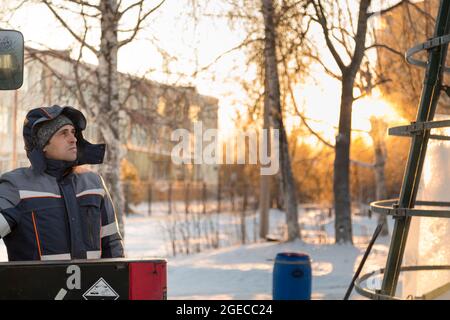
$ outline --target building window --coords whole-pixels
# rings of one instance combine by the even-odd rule
[[[200,108],[198,105],[191,105],[189,108],[189,119],[193,122],[195,122],[199,120]]]
[[[130,140],[133,145],[141,147],[147,147],[147,142],[148,138],[146,130],[139,126],[133,126],[131,130],[131,136]]]
[[[164,116],[166,111],[166,102],[164,97],[160,97],[158,101],[157,110],[158,114],[162,116]]]

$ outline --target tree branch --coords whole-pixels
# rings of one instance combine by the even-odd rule
[[[385,49],[395,54],[403,59],[404,59],[404,54],[384,44],[374,44],[370,46],[365,48],[365,50],[369,50],[375,48],[380,48]]]
[[[328,75],[337,80],[342,81],[342,77],[338,75],[329,69],[322,60],[318,56],[311,53],[307,53],[304,55],[312,59],[321,65],[324,70]]]
[[[94,5],[86,1],[80,0],[67,0],[67,1],[78,4],[84,6],[92,8],[97,10],[100,11],[100,7],[98,5]]]
[[[367,16],[366,16],[369,4],[370,4],[370,0],[361,0],[359,9],[357,27],[357,31],[354,39],[355,43],[355,47],[353,57],[351,58],[351,62],[349,68],[351,73],[355,75],[360,67],[364,54],[365,50],[365,42],[367,31]]]
[[[244,41],[240,44],[224,52],[218,56],[210,63],[209,64],[202,67],[196,71],[190,76],[193,77],[204,71],[208,69],[214,64],[226,55],[232,52],[240,49],[250,44],[258,41],[262,41],[264,39],[258,38],[254,39],[251,39]]]
[[[127,12],[137,6],[140,6],[140,10],[142,9],[143,1],[144,0],[140,0],[140,1],[134,3],[130,5],[122,11],[118,12],[119,19]],[[122,2],[121,0],[119,4],[118,3],[118,8],[119,8]]]
[[[65,21],[56,11],[53,7],[53,4],[51,3],[47,0],[42,0],[43,2],[49,9],[57,19],[70,34],[81,44],[82,44],[89,49],[98,57],[99,55],[99,51],[92,46],[84,42],[83,44],[83,39],[80,38]]]
[[[354,165],[366,168],[374,169],[375,168],[375,164],[372,164],[356,160],[354,160],[350,159],[350,163]]]
[[[313,2],[313,5],[318,18],[318,21],[322,28],[326,43],[326,44],[339,68],[341,72],[345,72],[346,67],[338,53],[336,49],[331,41],[327,24],[327,22],[323,9],[322,5],[320,0],[316,1],[318,2]]]
[[[76,97],[78,96],[73,84],[69,83],[69,80],[55,69],[46,61],[39,56],[40,51],[26,47],[25,49],[30,59],[34,59],[40,63],[52,73],[64,86],[65,87]]]
[[[376,12],[368,12],[367,14],[367,18],[369,18],[375,15],[377,15],[381,16],[389,12],[402,5],[406,3],[409,4],[411,4],[412,3],[408,0],[401,0],[401,1],[394,5],[390,7],[380,11]]]
[[[371,87],[372,89],[380,85],[385,83],[393,81],[390,79],[383,79],[379,81],[378,81]],[[356,101],[368,95],[367,93],[364,93],[358,96],[353,98],[353,101]]]
[[[85,31],[83,35],[83,41],[81,47],[80,45],[79,55],[77,60],[75,64],[72,64],[73,67],[75,72],[76,85],[78,92],[79,100],[81,104],[88,113],[95,118],[96,115],[94,113],[91,108],[88,108],[88,106],[84,93],[85,92],[82,87],[82,82],[80,78],[79,71],[79,67],[81,63],[82,54],[86,37],[89,29],[87,23],[86,19],[84,15],[83,16],[82,14],[85,28]],[[83,13],[83,8],[82,11]]]
[[[293,91],[291,82],[288,74],[287,73],[288,68],[286,58],[282,53],[281,59],[284,67],[284,71],[286,74],[287,84],[287,88],[289,92],[290,97],[293,104],[294,108],[295,111],[309,131],[312,134],[328,147],[334,148],[334,146],[332,145],[324,139],[309,126],[305,119],[304,115],[299,111]],[[283,54],[283,50],[279,50],[282,52]]]
[[[161,7],[165,0],[163,0],[156,6],[148,11],[143,15],[141,17],[143,5],[143,0],[139,2],[141,3],[135,3],[139,5],[139,12],[138,19],[135,26],[133,33],[128,39],[123,40],[118,43],[118,48],[119,48],[129,43],[134,40],[141,27],[140,27],[143,21],[144,22],[148,17],[151,14]],[[123,12],[119,14],[121,18],[122,16],[124,12]]]
[[[431,21],[435,22],[435,17],[432,16],[427,12],[423,10],[419,7],[417,3],[412,2],[408,2],[408,4],[412,6],[414,8],[420,13],[426,17],[426,18],[431,19]]]

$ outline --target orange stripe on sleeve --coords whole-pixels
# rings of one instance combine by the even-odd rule
[[[34,210],[32,213],[32,217],[34,228],[37,243],[39,255],[40,259],[42,255],[42,253],[40,243],[40,242],[37,229],[36,220]]]

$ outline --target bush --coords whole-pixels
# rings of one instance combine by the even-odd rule
[[[141,202],[145,199],[145,195],[146,195],[144,186],[139,177],[138,172],[136,168],[132,163],[125,159],[121,159],[121,180],[124,185],[125,196],[128,201],[133,204],[137,204]]]

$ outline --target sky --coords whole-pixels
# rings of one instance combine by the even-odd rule
[[[119,50],[118,67],[121,72],[127,72],[141,75],[152,69],[148,76],[151,80],[182,85],[195,85],[201,94],[219,98],[219,130],[222,134],[232,131],[233,127],[232,123],[236,110],[245,110],[241,103],[246,97],[239,84],[235,81],[235,77],[244,78],[249,81],[255,77],[255,72],[245,72],[245,54],[241,51],[234,51],[218,60],[208,71],[191,80],[181,79],[176,75],[168,76],[163,71],[164,66],[168,66],[172,72],[191,74],[197,69],[210,64],[220,55],[241,43],[245,36],[244,31],[237,28],[231,30],[226,19],[201,18],[197,24],[191,22],[191,7],[176,0],[167,0],[149,19],[147,28],[140,33],[136,41]],[[306,106],[304,111],[307,117],[318,120],[310,123],[313,128],[323,132],[326,139],[333,143],[335,131],[332,127],[337,125],[339,117],[340,83],[326,75],[319,67],[312,75],[316,81],[309,80],[295,89],[295,95],[301,103]],[[9,24],[23,33],[26,43],[33,46],[38,46],[43,43],[52,48],[59,49],[66,49],[74,43],[68,34],[53,17],[52,13],[43,5],[32,5],[15,13]],[[373,99],[363,99],[355,103],[353,122],[355,129],[368,131],[370,127],[368,119],[372,110],[385,110],[390,109],[379,95],[375,94]],[[151,40],[155,43],[155,38],[158,47],[163,48],[173,58],[168,62],[164,60]],[[95,57],[86,50],[83,54],[87,62],[96,63]],[[67,22],[73,26],[80,23],[75,16],[68,16]],[[288,130],[300,120],[292,118],[287,120],[286,126]],[[124,27],[130,26],[133,14],[124,17]],[[313,36],[321,42],[322,32],[317,28]],[[329,55],[325,57],[330,67],[335,69],[336,66]],[[98,28],[91,33],[92,44],[98,37]],[[159,1],[150,0],[149,5],[157,5]],[[213,4],[208,10],[217,9]],[[326,49],[321,53],[327,53]]]

